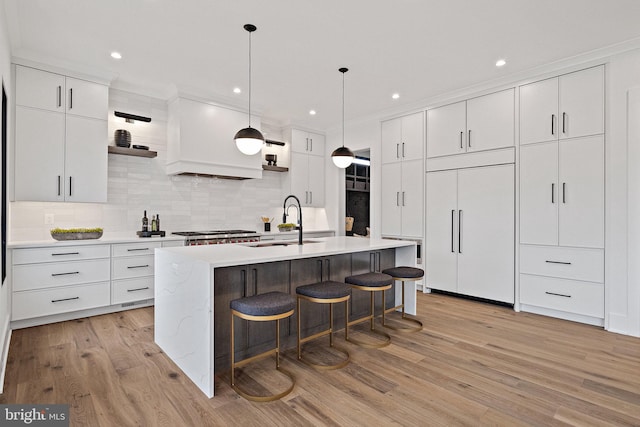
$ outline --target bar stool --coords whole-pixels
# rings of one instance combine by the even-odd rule
[[[418,268],[402,266],[400,267],[394,267],[383,270],[383,273],[390,275],[394,281],[402,281],[402,300],[400,305],[389,309],[385,309],[385,314],[396,311],[398,309],[402,309],[402,315],[401,320],[413,323],[413,326],[405,327],[398,327],[386,324],[385,316],[382,317],[382,325],[387,328],[395,330],[399,332],[417,332],[423,329],[423,325],[421,321],[416,319],[407,317],[405,310],[405,281],[416,281],[422,279],[424,275],[424,271]]]
[[[298,359],[315,368],[321,370],[329,370],[342,368],[348,364],[350,360],[350,354],[344,349],[334,345],[333,340],[333,303],[344,302],[345,310],[345,332],[348,325],[348,302],[351,296],[351,288],[344,283],[332,281],[326,281],[317,283],[296,287],[297,301],[297,355]],[[329,329],[314,334],[307,337],[301,338],[301,319],[302,315],[301,304],[301,300],[322,304],[329,304]],[[347,359],[335,364],[323,365],[314,363],[302,357],[302,344],[324,335],[329,335],[330,346],[345,355]]]
[[[295,377],[288,371],[280,367],[280,320],[291,316],[294,312],[296,302],[294,298],[288,294],[281,292],[271,292],[238,299],[230,301],[231,315],[231,387],[240,395],[246,399],[253,401],[264,402],[277,400],[290,393],[295,385]],[[242,390],[235,382],[235,368],[243,366],[253,361],[272,355],[276,355],[276,369],[292,379],[290,387],[284,391],[276,394],[264,396],[252,395]],[[276,348],[272,349],[238,362],[235,361],[234,322],[235,317],[253,321],[276,321]]]
[[[374,297],[376,292],[382,292],[382,307],[383,305],[382,317],[385,313],[385,291],[391,288],[393,284],[392,276],[382,273],[371,272],[362,274],[346,277],[345,282],[351,285],[353,289],[370,292],[370,313],[366,316],[347,323],[347,328],[345,331],[345,339],[357,345],[367,348],[379,348],[384,347],[390,344],[391,337],[386,333],[375,329],[374,321],[375,313],[375,303]],[[348,334],[348,327],[357,324],[367,321],[370,320],[370,331],[386,340],[383,342],[374,344],[365,342],[361,340],[350,338]]]

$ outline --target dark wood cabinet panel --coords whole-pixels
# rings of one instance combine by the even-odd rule
[[[356,275],[371,272],[380,272],[385,269],[395,266],[395,249],[385,249],[387,250],[352,253],[352,275]],[[354,290],[351,298],[350,319],[354,320],[362,317],[368,315],[370,308],[370,293],[362,291]],[[387,308],[393,307],[395,295],[394,286],[385,294]],[[375,299],[376,313],[380,313],[382,305],[382,300],[381,295],[376,294]]]

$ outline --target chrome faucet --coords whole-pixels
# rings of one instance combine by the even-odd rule
[[[299,232],[298,244],[301,245],[303,244],[303,235],[302,218],[302,214],[301,205],[299,199],[294,195],[290,195],[285,198],[283,205],[283,223],[287,223],[287,214],[288,208],[286,205],[287,201],[291,198],[295,199],[297,203],[298,218],[297,219],[299,226],[297,227]]]

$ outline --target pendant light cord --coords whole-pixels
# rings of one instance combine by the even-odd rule
[[[249,85],[248,89],[249,105],[249,129],[251,126],[251,65],[252,67],[251,60],[251,31],[249,31]]]
[[[343,78],[343,85],[342,108],[342,145],[344,148],[345,132],[345,72],[342,72]]]

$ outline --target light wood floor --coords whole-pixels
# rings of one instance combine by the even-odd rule
[[[228,373],[217,379],[215,398],[207,399],[153,343],[153,308],[147,308],[13,331],[4,391],[0,403],[70,403],[71,425],[104,426],[174,426],[239,425],[243,426],[326,425],[405,425],[409,426],[452,425],[640,425],[640,339],[605,332],[599,328],[523,313],[515,313],[511,309],[439,295],[418,295],[418,313],[425,325],[423,332],[412,334],[393,334],[392,345],[382,349],[366,349],[346,344],[353,362],[342,370],[318,372],[295,360],[295,350],[288,350],[282,363],[299,378],[293,393],[276,403],[251,403],[237,396],[228,385]],[[271,369],[273,360],[263,360],[256,369],[238,375],[248,384],[273,386],[262,368]]]

